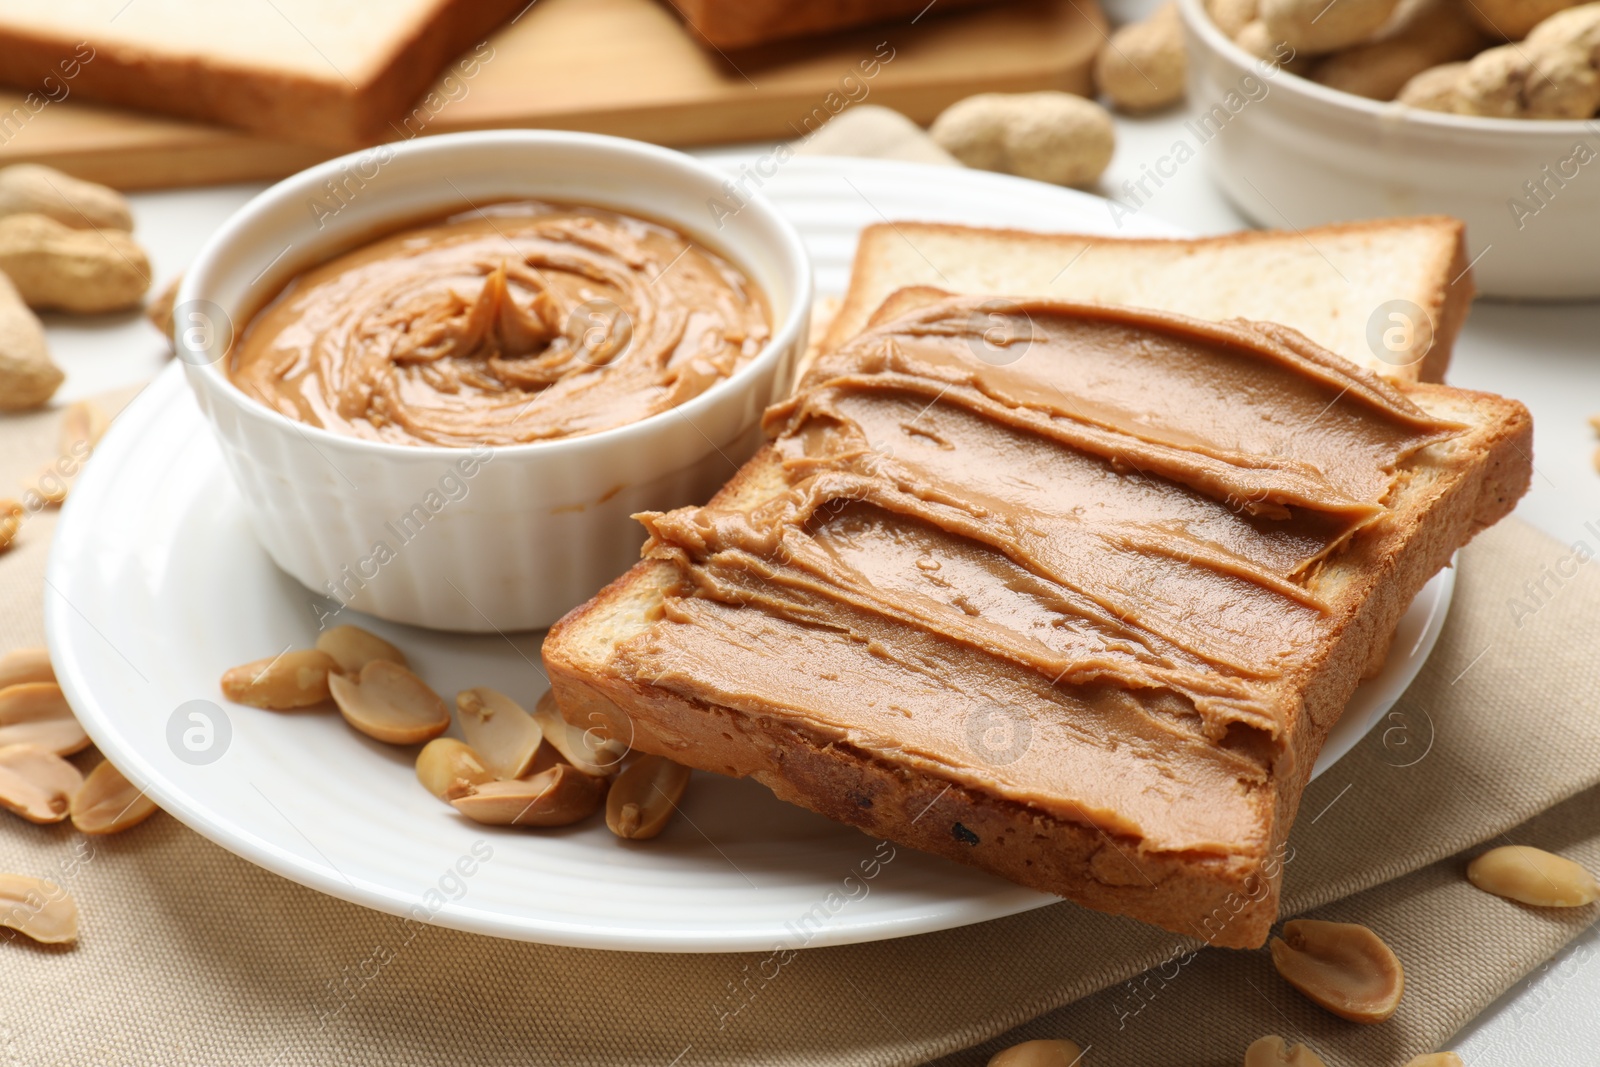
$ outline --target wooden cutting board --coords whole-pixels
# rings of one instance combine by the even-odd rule
[[[1091,59],[1105,36],[1105,22],[1095,0],[1030,0],[940,14],[935,2],[917,19],[725,55],[697,44],[667,5],[653,0],[535,0],[520,16],[446,72],[429,95],[395,124],[395,139],[472,129],[515,127],[582,129],[677,145],[801,137],[841,109],[870,99],[926,123],[947,105],[974,92],[1054,89],[1089,94]],[[72,98],[68,96],[0,92],[0,164],[38,162],[127,190],[282,177],[338,153],[331,149],[271,141],[212,126],[84,103]]]

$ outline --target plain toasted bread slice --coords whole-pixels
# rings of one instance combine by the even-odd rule
[[[1418,591],[1476,531],[1502,518],[1525,490],[1531,473],[1531,421],[1523,405],[1500,397],[1430,384],[1397,387],[1402,397],[1432,417],[1460,424],[1458,433],[1406,457],[1382,503],[1383,517],[1360,527],[1319,563],[1305,586],[1328,605],[1327,623],[1308,646],[1297,649],[1290,669],[1262,690],[1281,728],[1267,740],[1247,730],[1234,740],[1248,748],[1259,745],[1267,772],[1251,802],[1259,807],[1259,824],[1227,850],[1165,849],[1081,815],[1073,795],[1022,800],[973,782],[957,745],[943,762],[906,749],[875,720],[841,730],[837,718],[816,714],[800,694],[819,692],[814,662],[728,646],[724,662],[749,682],[740,707],[691,699],[633,672],[628,649],[674,623],[669,603],[695,594],[672,559],[648,558],[556,625],[542,651],[557,700],[568,719],[634,738],[635,746],[706,770],[756,778],[784,799],[885,838],[956,859],[1093,908],[1120,913],[1224,946],[1260,946],[1275,919],[1284,845],[1315,757],[1363,674],[1383,655],[1396,624]],[[769,444],[709,504],[708,513],[749,513],[790,493],[794,474]],[[1238,324],[1209,329],[1264,334],[1274,342],[1343,366],[1295,334],[1275,326]],[[1339,370],[1354,389],[1376,389],[1379,381],[1364,372]],[[827,364],[818,365],[799,392],[828,389]],[[910,320],[900,319],[853,343],[862,346]],[[952,722],[971,709],[950,706]],[[846,635],[840,639],[866,643],[866,635]],[[1238,799],[1216,794],[1219,806]]]
[[[233,0],[227,3],[194,4],[179,0],[61,0],[0,0],[0,80],[28,91],[60,84],[81,97],[240,127],[286,140],[346,148],[374,140],[417,135],[407,113],[446,65],[461,58],[464,79],[492,57],[493,50],[460,56],[525,5],[527,0],[393,0],[380,6],[353,0]]]
[[[896,222],[871,225],[862,232],[845,300],[817,350],[836,347],[866,327],[875,309],[898,288],[926,286],[957,294],[1015,294],[1145,307],[1218,321],[1236,318],[1283,323],[1347,359],[1394,381],[1441,381],[1474,293],[1461,222],[1441,215],[1314,227],[1301,231],[1254,231],[1192,239],[1113,238],[1075,234],[1048,234],[932,223]],[[1422,309],[1431,324],[1432,344],[1404,346],[1406,323],[1388,316],[1406,312],[1408,305]]]

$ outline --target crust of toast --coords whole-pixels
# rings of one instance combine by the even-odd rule
[[[1081,258],[1086,268],[1104,268],[1105,258],[1094,259],[1101,248],[1118,252],[1134,267],[1163,271],[1191,256],[1228,256],[1228,267],[1216,276],[1235,279],[1270,276],[1260,261],[1268,254],[1292,257],[1317,274],[1326,292],[1306,292],[1300,304],[1308,308],[1334,307],[1341,324],[1335,334],[1292,313],[1266,314],[1240,297],[1214,293],[1185,294],[1161,295],[1161,301],[1109,299],[1204,317],[1269,319],[1297,329],[1319,344],[1396,382],[1441,381],[1475,293],[1460,220],[1445,216],[1422,216],[1327,225],[1299,231],[1248,231],[1193,239],[1109,237],[1066,233],[1055,234],[921,222],[879,223],[863,229],[854,262],[849,289],[818,350],[832,349],[862,331],[885,298],[899,288],[927,286],[966,295],[988,293],[1084,300],[1071,264]],[[1362,264],[1392,276],[1373,283],[1388,298],[1404,298],[1423,308],[1433,325],[1433,342],[1421,360],[1402,366],[1385,365],[1372,356],[1364,338],[1355,339],[1383,300],[1352,298],[1352,282],[1322,249],[1349,243],[1370,247],[1362,254]],[[1052,285],[1020,286],[1014,281],[1017,262],[1032,258],[1048,264],[1041,277],[1056,276]],[[1394,264],[1394,245],[1402,235],[1423,239],[1427,254],[1402,268]],[[986,261],[1008,277],[1007,284],[963,284],[973,272],[987,273]],[[1272,285],[1255,286],[1251,292],[1287,295],[1279,277]],[[903,255],[908,245],[920,254]],[[1189,305],[1204,303],[1206,312]]]
[[[525,0],[438,0],[432,9],[397,35],[387,52],[375,54],[364,69],[330,70],[324,79],[289,70],[278,71],[185,52],[177,40],[171,52],[120,42],[97,42],[89,35],[93,59],[80,61],[68,83],[73,93],[92,99],[234,126],[284,140],[343,148],[391,138],[404,130],[397,125],[448,64],[525,5]],[[85,37],[46,32],[0,23],[0,67],[6,82],[28,90],[62,81],[61,63],[74,57]]]
[[[710,771],[756,778],[786,800],[880,837],[951,858],[1102,911],[1123,914],[1222,946],[1255,947],[1263,943],[1275,918],[1287,836],[1317,753],[1363,674],[1386,652],[1397,623],[1418,591],[1474,533],[1504,517],[1525,490],[1531,474],[1531,419],[1523,405],[1500,397],[1427,384],[1404,388],[1407,397],[1431,413],[1471,424],[1461,437],[1424,449],[1403,466],[1389,516],[1358,532],[1317,580],[1338,582],[1340,613],[1327,638],[1281,683],[1299,698],[1285,730],[1291,742],[1274,764],[1275,812],[1268,851],[1259,856],[1214,857],[1150,852],[1137,840],[1118,840],[1096,827],[1056,817],[1033,806],[984,793],[916,768],[884,760],[792,719],[781,721],[691,700],[624,676],[607,666],[610,650],[660,617],[662,600],[678,579],[666,562],[645,560],[556,624],[542,652],[556,698],[568,720],[631,740],[632,746]],[[770,447],[744,467],[712,502],[730,506],[763,498],[781,478]]]

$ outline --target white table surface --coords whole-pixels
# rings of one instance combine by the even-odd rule
[[[1535,415],[1535,479],[1517,514],[1567,543],[1581,538],[1600,546],[1600,538],[1583,528],[1586,521],[1600,522],[1600,479],[1590,459],[1599,443],[1586,418],[1600,411],[1600,303],[1535,305],[1478,302],[1457,345],[1450,374],[1453,384],[1506,394],[1524,401]],[[1545,967],[1505,995],[1453,1043],[1468,1064],[1489,1067],[1576,1067],[1600,1062],[1600,934],[1594,926]],[[65,401],[148,380],[166,363],[164,342],[139,314],[130,314],[88,324],[62,316],[46,318],[52,351],[68,375],[57,400]],[[132,197],[138,236],[151,255],[158,286],[184,268],[214,229],[261,185],[238,185],[205,189],[138,194]],[[1151,215],[1198,233],[1225,233],[1248,225],[1210,184],[1203,153],[1186,165],[1142,209]],[[1110,193],[1166,152],[1181,133],[1182,111],[1148,119],[1118,120],[1119,148],[1099,191]]]

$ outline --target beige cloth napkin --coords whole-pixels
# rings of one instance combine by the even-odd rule
[[[891,942],[804,951],[774,974],[765,954],[653,955],[552,948],[413,926],[294,885],[232,856],[162,814],[120,837],[97,839],[0,815],[0,869],[49,878],[69,888],[83,909],[81,941],[71,949],[0,943],[0,1064],[540,1064],[913,1064],[949,1055],[948,1063],[980,1063],[991,1050],[1028,1036],[1068,1036],[1090,1047],[1084,1067],[1238,1064],[1248,1042],[1267,1032],[1311,1043],[1333,1067],[1395,1064],[1436,1046],[1595,919],[1596,908],[1544,913],[1484,895],[1465,883],[1463,849],[1507,841],[1544,846],[1600,870],[1600,613],[1600,568],[1583,565],[1519,625],[1511,602],[1569,550],[1513,518],[1463,550],[1454,605],[1425,671],[1385,722],[1307,791],[1286,872],[1284,911],[1364,922],[1380,932],[1407,965],[1407,995],[1396,1017],[1377,1028],[1345,1023],[1309,1005],[1277,978],[1264,951],[1203,950],[1158,929],[1061,904],[988,924]],[[42,642],[42,577],[52,513],[31,516],[13,550],[0,556],[0,650]],[[0,417],[0,496],[53,453],[57,413]]]

